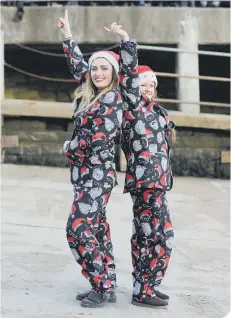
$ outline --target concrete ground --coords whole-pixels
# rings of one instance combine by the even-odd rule
[[[89,288],[88,282],[80,273],[80,267],[76,264],[68,247],[65,236],[65,226],[72,200],[72,190],[69,180],[69,170],[61,168],[10,165],[2,164],[2,187],[1,199],[2,237],[1,264],[2,276],[2,317],[102,317],[131,317],[142,318],[163,317],[167,318],[196,317],[224,317],[230,310],[230,277],[229,273],[230,255],[230,234],[229,207],[230,181],[199,178],[175,177],[174,188],[168,195],[175,231],[176,243],[167,273],[162,285],[162,291],[172,296],[167,309],[156,310],[137,307],[130,304],[132,289],[130,248],[131,223],[132,215],[130,197],[122,194],[124,175],[119,173],[119,185],[114,190],[108,208],[108,215],[111,226],[117,267],[118,285],[118,300],[116,304],[108,304],[104,309],[83,309],[75,298],[76,293],[84,291]]]

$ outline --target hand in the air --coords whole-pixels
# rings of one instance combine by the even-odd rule
[[[104,28],[106,31],[120,36],[122,41],[127,42],[125,41],[129,41],[129,37],[127,32],[123,29],[121,25],[118,25],[115,21],[114,24],[113,22],[109,28],[108,27],[104,27]]]
[[[68,11],[69,10],[65,9],[65,13],[64,18],[60,17],[58,21],[58,24],[57,24],[63,34],[64,34],[65,38],[72,37],[69,21],[68,16]]]

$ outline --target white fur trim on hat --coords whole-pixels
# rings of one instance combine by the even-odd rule
[[[88,62],[90,69],[93,62],[96,58],[105,58],[114,68],[117,74],[119,71],[119,65],[115,58],[110,53],[104,52],[97,52],[95,53],[89,58],[89,62]]]
[[[157,87],[158,83],[156,75],[155,76],[154,72],[150,71],[145,71],[147,72],[140,73],[139,76],[140,82],[144,82],[149,81],[154,82],[155,86],[155,88]]]

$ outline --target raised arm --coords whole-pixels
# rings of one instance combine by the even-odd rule
[[[71,73],[76,81],[78,85],[80,85],[85,82],[89,72],[88,64],[84,60],[83,56],[77,44],[72,38],[67,38],[69,39],[64,40],[63,45],[64,52],[67,59],[67,62]]]
[[[141,98],[140,94],[139,81],[139,76],[137,70],[138,63],[136,43],[128,41],[126,42],[121,42],[120,51],[120,85],[123,96],[126,102],[133,108],[135,108],[139,106]]]
[[[129,37],[126,31],[122,29],[122,25],[117,25],[117,23],[112,23],[109,29],[105,27],[105,30],[113,34],[119,35],[121,39],[120,54],[120,85],[124,100],[128,103],[130,107],[135,108],[140,104],[140,98],[141,100],[139,85],[139,77],[137,69],[138,61],[137,46],[135,42],[129,40]]]
[[[68,11],[66,8],[64,18],[60,18],[58,22],[58,26],[63,34],[64,34],[65,39],[63,43],[63,47],[64,51],[70,71],[72,74],[78,85],[81,85],[86,79],[88,75],[89,71],[88,65],[84,60],[83,56],[76,42],[72,39],[72,35],[69,23],[68,15]]]

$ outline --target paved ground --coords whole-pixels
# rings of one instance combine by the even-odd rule
[[[120,186],[114,190],[108,209],[108,214],[111,225],[117,266],[118,286],[118,302],[103,309],[89,310],[81,308],[75,297],[77,292],[84,291],[89,287],[87,280],[80,275],[80,268],[75,262],[68,248],[65,237],[65,226],[72,199],[72,191],[69,181],[69,169],[10,165],[2,164],[2,199],[1,204],[2,230],[2,317],[116,317],[135,317],[139,318],[156,317],[224,317],[230,310],[229,270],[230,258],[230,241],[229,200],[230,186],[229,181],[215,180],[199,178],[175,178],[174,190],[169,193],[169,203],[171,208],[176,237],[176,246],[173,252],[169,269],[162,285],[162,291],[170,294],[171,300],[168,309],[157,310],[140,308],[130,304],[132,287],[130,249],[129,243],[131,232],[131,202],[129,196],[122,195],[123,174],[119,174],[119,180]]]

